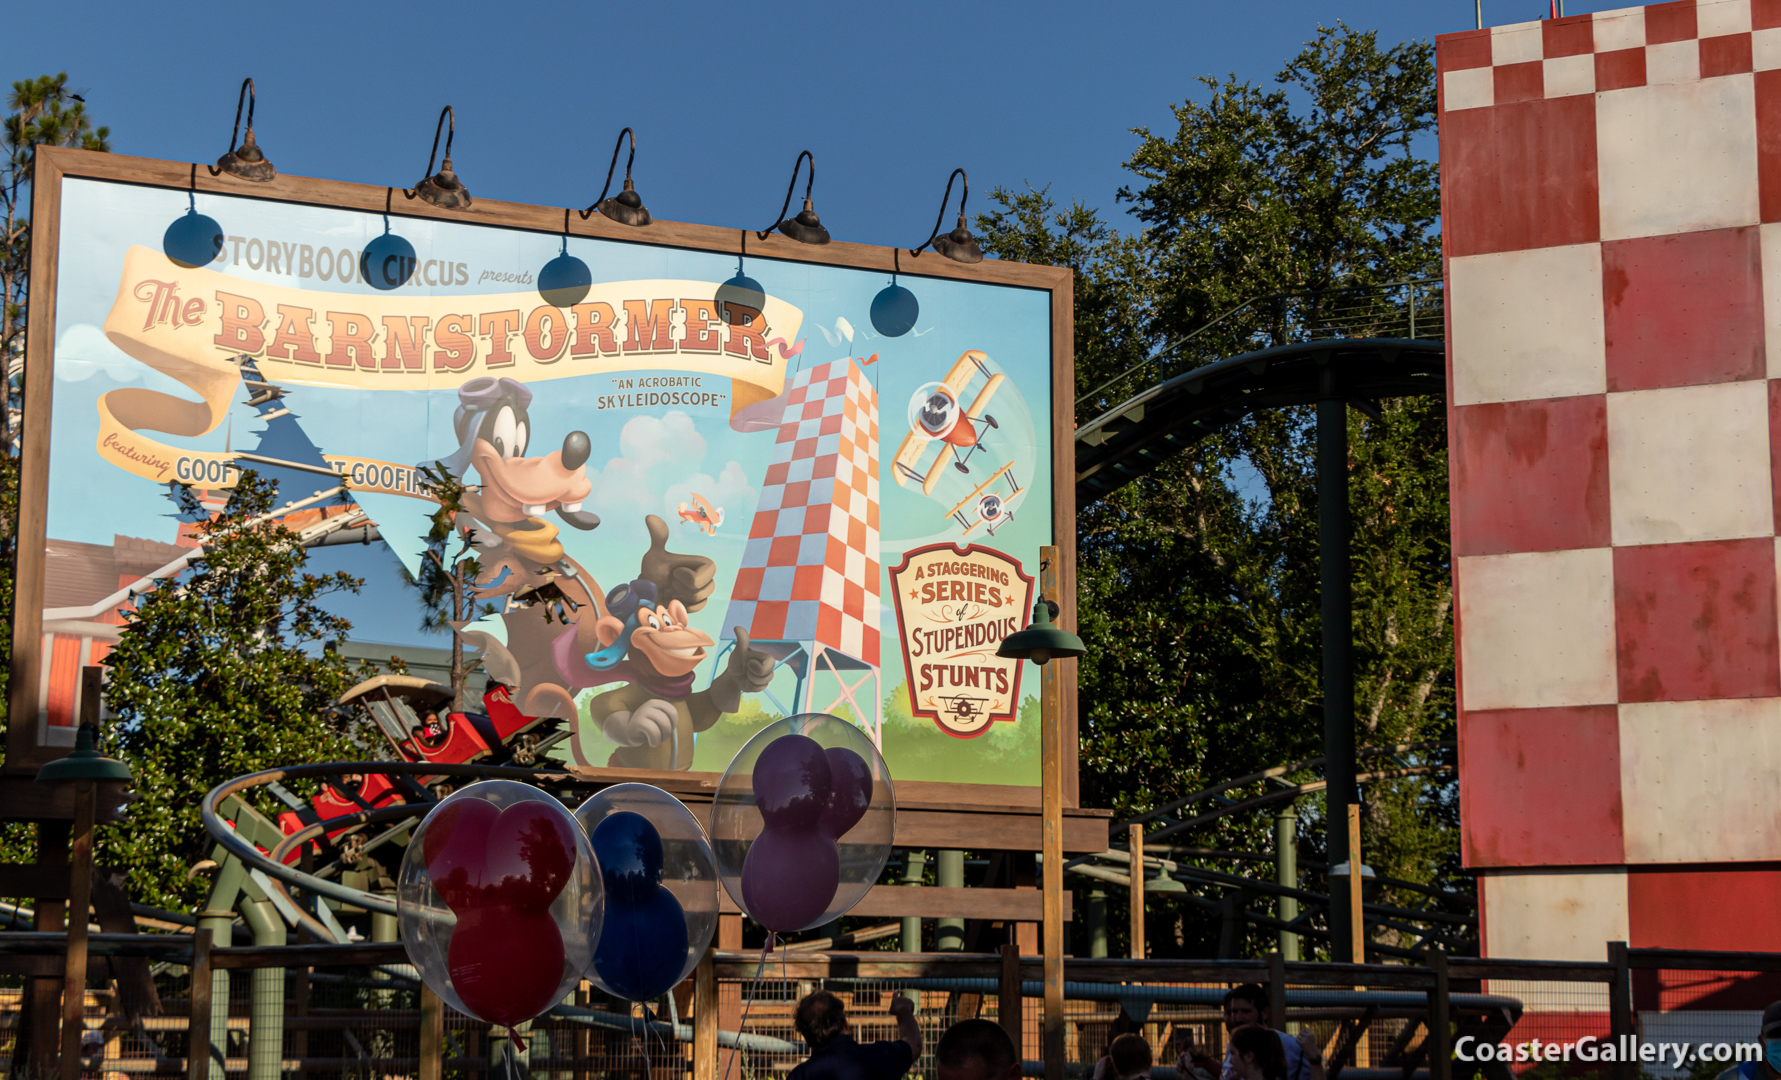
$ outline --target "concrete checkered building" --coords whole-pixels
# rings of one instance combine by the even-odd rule
[[[1486,955],[1601,960],[1607,939],[1641,946],[1781,950],[1781,753],[1781,605],[1777,598],[1781,481],[1781,0],[1688,0],[1443,36],[1437,40],[1446,269],[1464,861],[1480,873]]]
[[[809,709],[816,675],[829,675],[842,690],[816,704],[820,712],[844,701],[876,735],[881,726],[880,635],[879,431],[877,394],[862,368],[850,358],[808,368],[792,377],[777,440],[723,627],[744,626],[752,642],[772,649],[800,676],[795,710]]]

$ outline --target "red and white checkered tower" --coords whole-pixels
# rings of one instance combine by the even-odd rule
[[[817,674],[832,675],[837,691],[818,711],[831,711],[845,702],[878,743],[881,738],[883,699],[879,666],[880,628],[879,440],[877,395],[862,369],[849,358],[803,370],[792,378],[775,447],[723,627],[743,626],[753,645],[773,653],[799,677],[790,711],[810,711]],[[858,693],[870,683],[869,699]]]
[[[1781,500],[1781,1],[1686,0],[1439,37],[1440,143],[1447,294],[1453,550],[1455,561],[1463,856],[1480,878],[1487,955],[1601,961],[1606,940],[1695,949],[1781,950],[1781,907],[1740,903],[1781,885],[1781,658],[1777,507]],[[1715,1008],[1759,1008],[1773,995],[1757,996]]]

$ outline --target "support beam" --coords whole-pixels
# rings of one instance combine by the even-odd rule
[[[1326,791],[1327,861],[1332,867],[1348,859],[1347,807],[1355,801],[1355,749],[1353,723],[1352,638],[1352,603],[1348,485],[1347,405],[1336,396],[1335,371],[1326,365],[1322,373],[1322,397],[1317,406],[1317,467],[1325,759]],[[1331,889],[1331,957],[1352,956],[1353,941],[1348,895]]]
[[[1062,801],[1063,797],[1063,744],[1062,664],[1069,660],[1055,660],[1041,665],[1041,729],[1043,830],[1042,841],[1043,945],[1043,1049],[1046,1080],[1066,1080],[1066,1032],[1064,1018],[1064,950]],[[1056,601],[1062,577],[1058,546],[1042,546],[1041,597]]]
[[[1276,883],[1287,888],[1298,889],[1296,815],[1290,806],[1275,817],[1275,843]],[[1300,961],[1300,939],[1298,934],[1281,929],[1278,933],[1278,950],[1286,962]],[[1277,916],[1283,923],[1290,923],[1299,916],[1298,898],[1281,894],[1277,900]]]
[[[1147,950],[1145,916],[1145,895],[1143,881],[1143,826],[1139,822],[1128,825],[1128,844],[1131,884],[1129,895],[1130,946],[1129,954],[1132,959],[1145,959]]]
[[[936,885],[942,888],[961,888],[965,887],[964,874],[965,851],[957,849],[943,849],[937,852],[936,867]],[[941,918],[936,921],[936,952],[962,951],[963,946],[965,920],[961,918]]]
[[[75,782],[76,814],[72,835],[70,859],[70,902],[63,988],[61,1044],[59,1065],[61,1080],[79,1080],[82,1068],[81,1039],[84,1029],[84,1003],[87,975],[88,923],[93,867],[93,840],[96,793],[94,780],[84,779]]]

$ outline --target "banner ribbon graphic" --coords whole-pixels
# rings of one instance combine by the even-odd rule
[[[527,383],[640,370],[668,370],[713,377],[699,388],[632,393],[639,405],[728,407],[733,427],[749,431],[745,411],[782,395],[789,361],[801,351],[801,310],[770,295],[759,309],[715,301],[716,283],[685,280],[641,280],[594,285],[582,301],[558,308],[534,292],[475,295],[419,295],[404,288],[387,294],[322,292],[245,280],[202,267],[184,268],[153,249],[133,245],[127,253],[116,299],[103,327],[107,338],[126,354],[189,389],[197,400],[146,388],[125,387],[100,396],[97,452],[119,468],[160,483],[176,481],[223,489],[239,482],[239,454],[172,447],[145,432],[190,439],[207,435],[224,421],[242,377],[241,360],[252,359],[267,381],[286,386],[412,391],[453,389],[473,378],[501,375]],[[356,489],[424,498],[415,466],[337,453],[324,457]]]

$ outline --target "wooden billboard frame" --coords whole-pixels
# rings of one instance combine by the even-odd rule
[[[426,220],[433,220],[713,253],[899,275],[1026,288],[1049,293],[1051,314],[1052,530],[1059,556],[1057,597],[1063,626],[1075,625],[1075,558],[1073,273],[1065,268],[991,260],[967,266],[930,253],[914,258],[904,249],[840,242],[810,246],[776,234],[760,240],[752,231],[657,220],[642,230],[615,223],[602,215],[480,198],[469,208],[443,211],[402,188],[282,175],[267,183],[248,182],[209,166],[46,146],[37,150],[32,195],[32,256],[30,264],[16,576],[5,775],[33,774],[40,765],[66,753],[64,748],[39,745],[38,684],[45,658],[41,651],[62,184],[65,179],[86,179]],[[939,812],[978,812],[1032,818],[1030,848],[1024,835],[996,847],[1037,850],[1041,787],[904,782],[898,784],[899,801]],[[1058,672],[1064,807],[1079,807],[1075,661],[1063,661]],[[698,782],[715,774],[670,774],[601,768],[586,771],[601,780],[635,779],[660,784],[671,776]],[[1090,832],[1099,826],[1104,847],[1105,819],[1099,812],[1067,814]]]

